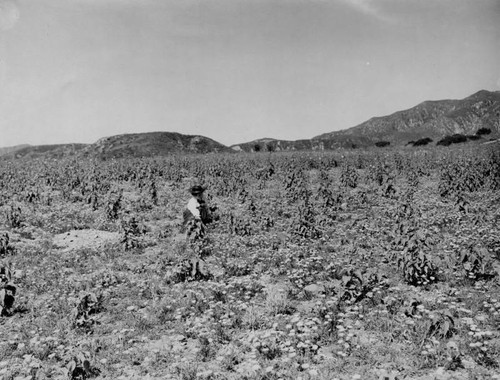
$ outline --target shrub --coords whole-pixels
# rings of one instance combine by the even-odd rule
[[[11,246],[9,246],[9,239],[10,241],[9,234],[6,232],[1,232],[0,235],[0,256],[2,256],[6,255],[13,250]]]
[[[480,128],[476,133],[476,135],[480,136],[481,135],[487,135],[491,133],[491,129],[487,128]]]
[[[67,366],[67,371],[70,379],[85,379],[97,376],[102,372],[96,367],[92,365],[89,359],[85,355],[85,353],[79,353],[74,355],[72,359]]]
[[[482,138],[481,135],[477,135],[478,134],[474,135],[468,135],[466,136],[468,140],[472,140],[473,141],[478,140]]]
[[[271,144],[266,144],[266,150],[269,152],[274,152],[275,150],[275,146]]]
[[[462,267],[465,277],[473,281],[478,280],[488,280],[498,275],[493,268],[493,261],[487,249],[482,247],[476,247],[471,245],[461,249],[456,263],[458,267]]]
[[[11,282],[12,275],[12,271],[10,266],[0,267],[0,316],[9,316],[13,314],[13,304],[14,304],[17,287]]]
[[[83,292],[80,296],[79,301],[77,305],[73,310],[72,315],[73,323],[73,327],[85,330],[85,331],[90,332],[93,326],[98,323],[96,314],[100,312],[102,308],[102,296],[97,296],[91,292]]]
[[[385,147],[390,145],[390,142],[386,141],[379,141],[374,144],[378,147]]]
[[[415,147],[416,146],[424,146],[428,144],[434,140],[430,139],[432,138],[426,137],[413,142],[409,142]]]
[[[13,228],[20,228],[23,224],[21,208],[20,207],[11,205],[7,210],[5,214],[7,222],[8,225]]]
[[[459,134],[455,134],[453,135],[449,135],[438,141],[436,145],[447,146],[451,145],[452,144],[462,143],[467,141],[467,137],[465,135]]]

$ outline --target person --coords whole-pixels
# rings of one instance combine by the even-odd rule
[[[185,227],[189,221],[193,220],[201,220],[205,224],[210,223],[212,220],[205,200],[204,193],[206,189],[199,185],[194,185],[190,190],[192,197],[188,202],[183,214],[183,227]]]

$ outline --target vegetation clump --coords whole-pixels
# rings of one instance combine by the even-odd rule
[[[6,256],[13,253],[14,249],[12,245],[10,245],[10,237],[8,233],[9,232],[1,232],[0,235],[0,257],[5,256]]]
[[[487,135],[491,134],[491,129],[489,128],[483,128],[485,127],[478,129],[478,132],[477,130],[476,135],[482,136],[483,135]]]
[[[10,266],[4,266],[0,268],[0,317],[5,316],[11,316],[14,311],[14,305],[17,288],[12,281],[12,275]]]
[[[455,135],[450,135],[446,136],[437,142],[436,145],[441,146],[449,146],[453,144],[463,143],[467,141],[467,136],[460,134],[453,134]]]
[[[411,141],[406,145],[411,145],[414,147],[420,146],[424,146],[427,145],[433,141],[431,138],[427,137],[420,139],[416,141]]]

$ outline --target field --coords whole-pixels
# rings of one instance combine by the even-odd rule
[[[103,161],[68,159],[0,162],[0,379],[262,379],[385,379],[500,379],[500,153],[497,144],[463,150],[453,149],[236,154]],[[189,198],[188,188],[196,183],[205,184],[215,221],[207,226],[194,222],[181,232],[182,211]]]

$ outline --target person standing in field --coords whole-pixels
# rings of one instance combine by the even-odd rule
[[[190,192],[192,196],[188,202],[183,214],[183,228],[187,225],[189,221],[194,220],[201,220],[205,224],[210,223],[212,220],[204,195],[206,189],[199,185],[191,187]]]

